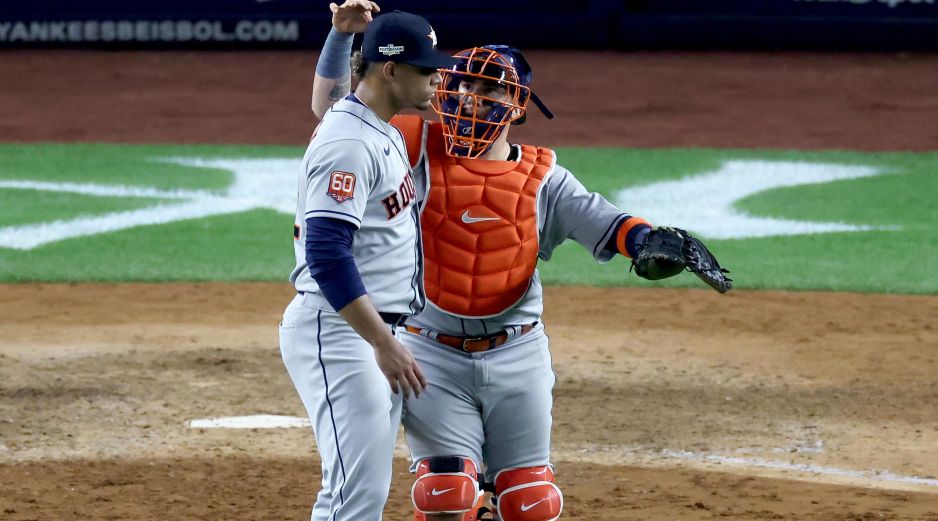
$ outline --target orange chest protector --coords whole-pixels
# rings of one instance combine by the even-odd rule
[[[554,164],[554,155],[552,150],[523,145],[519,162],[452,158],[443,151],[443,137],[438,124],[430,124],[426,142],[429,188],[421,219],[425,266],[424,282],[427,298],[440,309],[457,316],[478,318],[498,315],[518,302],[526,292],[535,271],[538,255],[537,196],[540,185]]]

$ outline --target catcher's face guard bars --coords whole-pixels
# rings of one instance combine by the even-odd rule
[[[432,105],[434,110],[440,118],[446,140],[446,153],[455,157],[478,158],[488,150],[506,126],[524,118],[528,101],[533,98],[535,103],[549,118],[553,116],[527,86],[522,84],[518,72],[509,58],[493,49],[476,47],[459,52],[454,57],[460,61],[449,69],[440,69],[442,80],[435,94]],[[480,81],[489,86],[497,86],[499,91],[504,91],[504,95],[497,97],[480,94],[474,88],[463,88]],[[481,89],[486,94],[492,94],[495,89]]]

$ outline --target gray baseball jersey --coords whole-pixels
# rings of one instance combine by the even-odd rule
[[[394,446],[401,418],[401,395],[393,394],[374,357],[373,347],[356,333],[328,303],[306,265],[306,218],[324,216],[346,221],[357,227],[351,252],[368,295],[380,312],[411,314],[423,308],[422,260],[414,185],[401,134],[352,96],[336,104],[323,118],[306,153],[299,177],[295,237],[296,266],[290,277],[299,292],[285,311],[279,330],[282,359],[310,417],[322,462],[323,481],[312,515],[312,521],[380,519],[389,491]]]
[[[353,256],[366,290],[379,311],[408,314],[418,313],[424,305],[422,286],[422,263],[414,180],[410,170],[403,138],[397,129],[380,119],[368,108],[350,96],[334,105],[324,117],[305,154],[299,181],[298,201],[295,225],[299,228],[294,245],[296,265],[290,277],[297,289],[311,295],[311,301],[319,310],[334,311],[320,291],[307,266],[305,255],[306,219],[313,217],[328,217],[346,221],[358,228],[353,245]]]

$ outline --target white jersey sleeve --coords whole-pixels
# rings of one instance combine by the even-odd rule
[[[598,262],[607,262],[615,256],[615,252],[608,251],[603,248],[615,231],[615,224],[626,214],[595,191],[590,193],[570,171],[559,165],[555,165],[554,170],[545,180],[541,188],[538,201],[539,257],[544,260],[549,260],[555,248],[569,238],[577,242],[589,251]]]
[[[306,209],[305,218],[318,217],[325,217],[343,220],[353,224],[356,229],[361,228],[365,213],[366,205],[379,173],[364,143],[358,140],[344,139],[323,144],[314,149],[306,160],[307,176]]]

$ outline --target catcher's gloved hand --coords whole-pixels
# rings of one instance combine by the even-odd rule
[[[632,265],[637,275],[650,280],[657,280],[673,276],[685,269],[692,272],[718,292],[725,293],[732,287],[732,280],[724,275],[730,271],[721,268],[717,260],[702,242],[682,229],[665,227],[660,227],[649,232],[638,253],[632,261]]]

